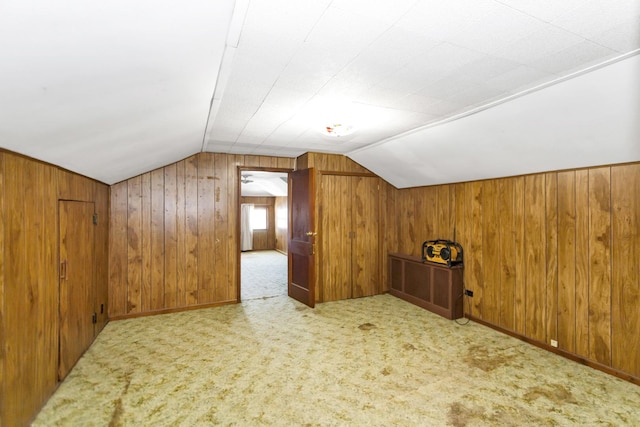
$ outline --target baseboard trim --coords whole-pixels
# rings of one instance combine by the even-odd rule
[[[181,307],[156,310],[138,313],[133,313],[122,315],[110,316],[108,321],[114,321],[134,318],[173,313],[207,308],[222,306],[226,305],[235,304],[239,302],[236,300],[230,300],[221,302],[202,304],[194,305],[185,307]]]
[[[584,365],[640,386],[640,378],[623,371],[618,370],[609,366],[587,359],[582,356],[554,347],[550,345],[530,338],[513,331],[493,324],[470,315],[464,316],[477,323],[518,339],[532,345]]]

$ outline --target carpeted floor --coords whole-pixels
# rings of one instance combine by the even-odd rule
[[[242,252],[241,257],[241,301],[259,298],[265,298],[287,294],[287,279],[288,269],[287,264],[288,260],[286,255],[274,250],[267,250],[263,251],[256,251]]]
[[[640,387],[565,359],[472,322],[464,327],[387,294],[379,296],[320,304],[313,310],[285,296],[251,300],[236,305],[110,322],[37,417],[34,426],[189,426],[200,425],[415,426],[549,426],[640,426]]]

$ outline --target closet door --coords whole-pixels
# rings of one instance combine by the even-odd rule
[[[94,304],[93,285],[94,245],[94,226],[93,221],[94,203],[75,201],[59,201],[59,254],[60,258],[59,303],[60,328],[59,341],[59,361],[58,374],[60,380],[64,379],[68,373],[83,353],[90,345],[94,336]]]
[[[351,268],[352,298],[375,295],[380,293],[380,282],[381,264],[379,244],[379,226],[380,222],[379,193],[379,179],[374,177],[351,177],[351,191],[353,203],[351,218],[351,227],[352,231],[351,250],[352,255]]]
[[[322,298],[324,302],[374,295],[380,293],[380,270],[381,266],[379,242],[379,222],[380,218],[379,197],[379,179],[375,177],[346,176],[322,174],[321,209],[322,233],[321,237],[322,259],[321,266],[322,288]]]

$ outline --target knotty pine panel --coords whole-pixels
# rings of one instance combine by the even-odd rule
[[[111,236],[110,295],[115,305],[110,305],[110,317],[115,318],[178,310],[198,306],[234,302],[238,300],[237,269],[239,264],[237,216],[238,192],[237,167],[293,168],[294,159],[205,153],[201,153],[183,160],[112,186],[111,191]],[[128,282],[129,236],[139,236],[141,251],[141,308],[139,312],[126,304],[135,294],[135,286]],[[130,222],[136,226],[129,229],[129,207],[128,186],[137,180],[141,182],[140,199],[141,206],[135,207],[142,212],[140,221],[134,219]],[[124,261],[124,271],[119,265]]]
[[[559,348],[591,362],[614,369],[640,379],[640,362],[637,357],[640,341],[635,325],[640,321],[637,308],[640,297],[640,268],[638,263],[640,247],[639,217],[640,213],[640,164],[635,164],[564,171],[449,185],[447,190],[442,186],[392,190],[396,210],[384,210],[390,229],[384,233],[386,240],[392,234],[396,240],[385,246],[410,255],[419,255],[422,233],[429,230],[440,232],[444,223],[440,208],[446,205],[443,194],[449,193],[449,216],[453,216],[458,241],[463,245],[465,260],[465,287],[475,292],[470,299],[472,316],[549,346],[551,338],[557,340]],[[438,195],[434,207],[425,213],[426,205],[434,205],[434,194]]]
[[[0,425],[27,425],[57,386],[59,324],[58,213],[58,199],[79,200],[95,203],[97,212],[102,219],[107,220],[108,186],[45,163],[4,151],[0,155],[0,261],[0,353],[1,357],[0,380]],[[106,289],[98,288],[106,283],[104,275],[107,270],[106,247],[106,221],[101,226],[100,219],[95,231],[96,256],[93,280],[98,302],[105,304]],[[99,323],[95,328],[96,333],[106,320],[98,312]]]

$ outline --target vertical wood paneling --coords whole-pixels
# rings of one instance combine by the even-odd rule
[[[229,268],[219,268],[222,266],[233,265],[229,262],[228,255],[229,242],[233,240],[229,232],[229,228],[235,224],[228,223],[230,207],[228,203],[227,190],[228,185],[227,164],[227,156],[223,154],[214,154],[214,183],[214,221],[215,225],[214,234],[214,258],[216,263],[216,267],[214,273],[215,294],[214,301],[229,301],[236,298],[229,295]],[[271,205],[271,215],[268,215],[268,221],[273,219],[273,199]],[[267,162],[263,161],[260,163],[267,164],[269,168],[272,163],[270,158]],[[275,236],[275,231],[272,227],[270,230]]]
[[[545,185],[544,174],[525,176],[525,208],[526,276],[526,293],[525,332],[527,336],[542,342],[546,342],[546,331],[545,327],[546,311],[546,283],[545,222]]]
[[[26,425],[53,392],[57,383],[59,332],[58,199],[82,198],[92,202],[99,187],[106,196],[106,186],[46,164],[19,155],[3,152],[0,156],[0,339],[0,425]],[[102,259],[89,256],[88,264],[98,265],[88,276],[89,287],[95,286],[98,267],[103,274],[108,261],[104,250]],[[96,235],[95,246],[106,248],[107,242],[99,240],[104,234]],[[104,295],[104,289],[97,289],[94,293]],[[93,335],[94,327],[89,325],[88,331]],[[106,221],[109,213],[101,211]],[[89,244],[94,245],[94,240],[89,238]],[[126,249],[124,267],[126,273]],[[101,206],[106,206],[106,197]]]
[[[515,274],[514,307],[514,330],[521,334],[525,334],[526,318],[526,269],[525,232],[525,182],[524,177],[516,177],[514,185],[514,222],[515,220],[514,228],[515,232],[514,236],[515,250]]]
[[[321,203],[322,209],[320,217],[321,223],[321,230],[320,243],[322,247],[321,254],[322,258],[321,267],[321,297],[324,302],[351,298],[351,259],[352,253],[350,249],[354,237],[352,233],[350,221],[352,205],[351,190],[349,183],[349,177],[332,175],[322,175],[321,182]]]
[[[589,170],[589,256],[590,260],[589,301],[589,354],[590,358],[606,365],[611,365],[611,240],[611,200],[610,167],[593,169]]]
[[[547,342],[552,339],[557,340],[558,330],[558,266],[557,262],[558,250],[558,232],[557,213],[558,209],[557,190],[557,173],[547,173],[545,176],[545,196],[546,200],[545,204],[546,216],[545,220],[546,226],[546,241],[545,245],[546,251],[546,299],[547,297],[545,312],[546,316],[546,336]]]
[[[127,190],[128,202],[127,218],[128,264],[128,268],[127,279],[128,283],[127,302],[127,313],[133,313],[140,312],[142,308],[142,237],[141,233],[142,215],[141,177],[136,177],[127,182],[128,186]]]
[[[515,330],[515,310],[516,259],[515,255],[516,249],[515,204],[514,194],[515,182],[513,178],[499,180],[498,193],[498,211],[500,218],[498,231],[500,244],[499,251],[500,288],[499,293],[499,324],[506,329]]]
[[[164,274],[165,272],[164,264],[165,260],[164,239],[164,173],[162,168],[154,171],[150,173],[151,195],[151,219],[150,226],[151,264],[151,273],[150,306],[152,310],[155,310],[164,308],[165,278]]]
[[[98,223],[95,234],[95,282],[96,300],[97,322],[95,326],[95,334],[97,335],[104,327],[108,321],[108,284],[109,280],[108,257],[109,249],[108,245],[109,227],[109,214],[108,210],[109,202],[109,188],[105,185],[98,182],[94,182],[94,193],[96,213],[98,214]],[[52,248],[51,259],[51,271],[46,275],[49,277],[56,277],[57,273],[57,254],[55,248]],[[55,223],[50,227],[52,231],[47,241],[52,241],[56,238]],[[50,196],[52,205],[56,198],[54,192]],[[49,215],[50,221],[58,220]],[[52,174],[51,179],[54,175],[55,171],[51,170]],[[57,304],[56,300],[51,304]],[[52,178],[51,182],[56,182]]]
[[[198,156],[189,157],[185,162],[185,195],[186,233],[185,237],[186,251],[186,306],[194,305],[198,303],[198,280],[199,276],[198,255]]]
[[[177,202],[177,164],[172,164],[164,167],[164,273],[164,279],[165,283],[164,294],[164,304],[163,308],[169,308],[177,306],[178,297],[177,292],[178,281],[177,262],[178,251],[177,244],[178,239],[177,234],[177,215],[178,209]]]
[[[349,179],[351,188],[352,198],[350,202],[353,207],[351,214],[351,227],[354,232],[355,241],[352,242],[351,251],[352,256],[351,269],[351,282],[352,294],[354,298],[373,295],[380,293],[380,264],[377,256],[379,232],[377,227],[379,222],[379,199],[378,178],[368,177],[353,177]]]
[[[288,243],[287,229],[288,208],[287,197],[276,197],[274,209],[275,213],[276,243],[276,250],[286,254]]]
[[[640,264],[640,206],[640,164],[612,167],[611,183],[612,191],[612,242],[612,367],[640,377],[640,335],[637,330],[640,323]]]
[[[500,248],[499,231],[500,219],[498,211],[498,203],[499,197],[497,180],[489,180],[483,182],[482,217],[482,245],[484,253],[489,255],[483,261],[483,308],[484,318],[488,321],[495,324],[500,324],[499,313],[500,315],[498,299],[501,287],[500,284]]]
[[[141,176],[141,225],[140,234],[141,260],[141,312],[147,312],[152,310],[152,264],[153,260],[151,234],[152,221],[151,214],[152,200],[151,173],[146,173]]]
[[[465,260],[465,286],[473,292],[471,314],[475,317],[548,345],[550,339],[557,339],[560,348],[594,362],[614,367],[637,377],[640,361],[637,357],[640,341],[636,326],[640,321],[637,308],[640,297],[640,263],[636,262],[640,248],[638,225],[640,213],[640,165],[634,164],[539,174],[443,186],[393,190],[397,215],[382,210],[393,223],[392,232],[397,240],[394,247],[399,252],[416,255],[415,248],[429,229],[440,231],[447,226],[440,207],[447,203],[443,194],[449,193],[450,216],[457,231],[457,241],[463,245]],[[435,193],[437,208],[433,207]]]
[[[128,244],[127,231],[128,221],[127,217],[128,205],[128,183],[125,181],[111,186],[109,254],[109,307],[111,315],[122,315],[127,313],[128,288]]]
[[[575,352],[576,344],[576,248],[576,208],[575,185],[575,171],[558,173],[558,300],[558,332],[557,337],[559,348],[564,349],[570,352]]]
[[[28,307],[25,300],[28,296],[21,288],[26,276],[26,262],[10,262],[5,267],[5,298],[9,303],[4,314],[5,330],[4,342],[11,345],[5,345],[4,361],[6,374],[4,386],[5,391],[11,391],[4,396],[5,419],[12,420],[17,424],[26,424],[27,420],[25,416],[31,402],[30,391],[28,387],[33,376],[34,364],[32,349],[28,348],[32,331],[22,331],[21,325],[24,321],[24,313],[28,313]],[[5,242],[4,255],[5,259],[25,260],[27,245],[24,228],[25,204],[24,194],[25,189],[24,178],[25,160],[19,157],[5,155],[5,185],[3,191],[5,199]],[[22,355],[32,355],[20,363]],[[25,373],[25,378],[21,378],[23,369]]]
[[[577,170],[576,175],[575,189],[576,209],[576,286],[575,284],[576,294],[575,298],[576,304],[576,353],[588,356],[589,352],[589,234],[589,170]]]
[[[483,311],[482,307],[483,299],[483,287],[484,283],[483,274],[483,254],[482,247],[483,237],[482,233],[483,215],[482,209],[483,203],[483,186],[481,182],[473,182],[468,184],[467,194],[469,198],[468,201],[468,207],[470,210],[470,234],[471,240],[469,250],[466,255],[466,261],[465,265],[467,281],[467,288],[473,291],[472,306],[471,315],[483,318]]]
[[[215,189],[214,182],[215,177],[214,168],[214,159],[212,153],[202,153],[198,160],[198,264],[200,268],[198,270],[198,304],[215,302],[215,294],[214,271],[216,262],[215,258],[214,243],[215,224],[213,215],[215,207],[214,202],[214,193]]]
[[[186,305],[186,280],[187,272],[186,261],[187,257],[186,242],[186,207],[185,184],[185,161],[181,161],[176,164],[176,260],[176,296],[174,302],[175,306],[182,307]]]

